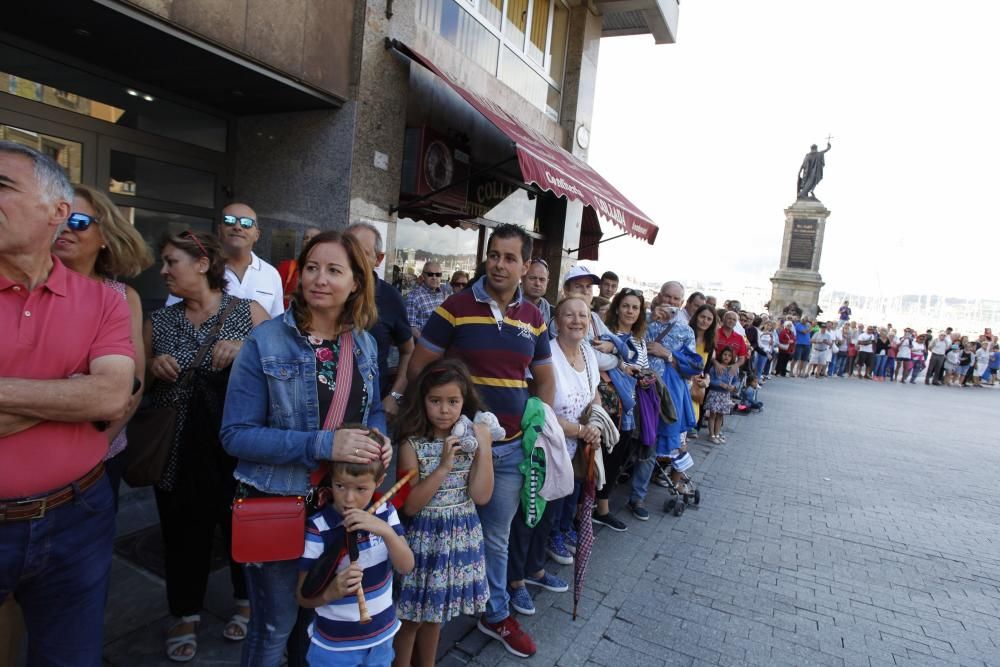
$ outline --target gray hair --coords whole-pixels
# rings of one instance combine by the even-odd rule
[[[664,282],[660,289],[660,293],[664,292],[668,289],[674,287],[679,287],[683,298],[684,289],[684,285],[678,281],[672,281]]]
[[[359,221],[351,224],[346,228],[345,233],[349,234],[356,229],[366,229],[372,232],[375,236],[375,251],[376,255],[380,255],[384,254],[384,248],[382,236],[378,228],[374,225],[368,222],[363,221]]]
[[[24,145],[9,141],[0,141],[0,153],[19,155],[28,158],[33,162],[36,181],[47,203],[54,203],[58,201],[72,202],[74,195],[73,188],[65,171],[57,162],[50,157]]]

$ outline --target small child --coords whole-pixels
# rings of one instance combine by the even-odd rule
[[[350,664],[388,667],[393,661],[392,639],[400,627],[392,601],[392,568],[402,574],[410,572],[414,564],[413,554],[402,536],[403,532],[397,513],[391,504],[380,505],[374,515],[365,510],[386,474],[381,460],[363,464],[333,461],[331,465],[331,502],[309,519],[296,594],[300,607],[317,609],[308,631],[311,639],[306,661],[313,667]],[[300,590],[308,572],[326,550],[340,547],[336,533],[341,530],[358,531],[359,558],[353,564],[346,553],[337,565],[337,574],[322,594],[312,598],[303,598]],[[367,624],[361,625],[357,594],[361,586],[372,620]]]
[[[399,471],[419,470],[419,479],[412,483],[402,507],[404,515],[411,517],[406,534],[415,554],[416,567],[402,580],[398,610],[403,626],[394,641],[397,667],[433,667],[442,624],[460,615],[477,616],[485,611],[489,595],[486,574],[483,532],[475,506],[489,502],[493,491],[492,435],[489,423],[497,424],[494,416],[484,412],[466,366],[458,360],[439,360],[422,371],[410,393],[421,398],[407,403],[398,419]],[[463,416],[472,420],[478,447],[463,449],[453,430]]]
[[[723,444],[725,440],[721,433],[725,415],[730,414],[732,409],[732,397],[737,389],[738,375],[738,370],[733,366],[734,354],[732,347],[726,346],[719,351],[718,356],[712,363],[709,372],[710,383],[706,394],[705,407],[709,416],[709,427],[710,441],[716,444]]]
[[[741,393],[741,401],[747,405],[749,410],[755,410],[760,411],[764,404],[758,400],[758,395],[759,383],[756,377],[752,375],[747,375],[746,383]]]

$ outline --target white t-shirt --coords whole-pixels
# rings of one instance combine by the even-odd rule
[[[951,344],[951,340],[947,337],[943,340],[936,338],[930,346],[930,352],[933,354],[945,354],[948,350]]]
[[[911,359],[912,342],[909,338],[905,337],[899,340],[899,346],[897,352],[897,359]]]
[[[595,353],[586,342],[582,347],[585,362],[583,371],[578,371],[571,366],[558,342],[554,340],[551,345],[552,360],[555,377],[555,394],[552,408],[556,415],[571,422],[577,422],[588,405],[592,403],[600,377]],[[571,458],[575,454],[578,444],[577,438],[566,438],[567,449]]]
[[[251,262],[245,272],[242,283],[230,267],[226,267],[225,276],[227,280],[226,292],[232,296],[245,299],[252,299],[261,305],[271,318],[281,315],[284,311],[282,282],[279,274],[273,266],[251,252]],[[170,306],[183,300],[171,294],[164,305]]]
[[[859,335],[857,343],[859,352],[873,353],[873,343],[875,339],[875,335],[866,332]]]

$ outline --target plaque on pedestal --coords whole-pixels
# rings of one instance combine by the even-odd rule
[[[831,212],[817,199],[800,199],[785,210],[785,225],[779,269],[771,279],[773,285],[769,311],[775,315],[779,314],[793,301],[806,313],[814,317],[818,308],[819,293],[824,284],[819,269],[826,221]]]

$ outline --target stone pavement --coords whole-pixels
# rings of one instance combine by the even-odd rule
[[[540,644],[537,656],[520,662],[477,631],[471,618],[446,625],[441,648],[442,665],[611,665],[1000,665],[1000,501],[997,490],[1000,391],[871,383],[848,379],[804,380],[775,378],[761,391],[764,413],[727,418],[728,444],[717,446],[694,441],[695,477],[702,491],[702,505],[675,519],[659,511],[667,492],[653,485],[648,503],[653,518],[644,523],[619,510],[630,529],[622,534],[599,528],[578,621],[571,621],[572,594],[539,593],[536,597],[537,615],[520,619]],[[162,580],[157,576],[155,514],[149,491],[130,491],[123,500],[107,623],[106,664],[118,666],[164,665],[163,634],[167,618]],[[232,611],[225,568],[214,571],[195,664],[238,665],[239,647],[220,638],[224,620]],[[553,569],[571,580],[572,566]],[[612,506],[621,508],[626,498],[619,493]]]

